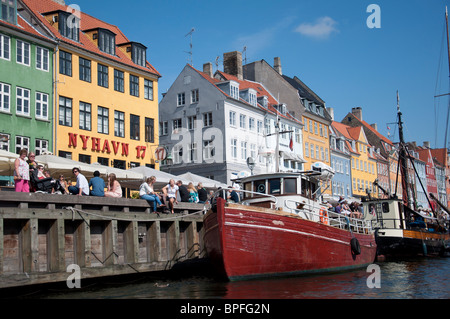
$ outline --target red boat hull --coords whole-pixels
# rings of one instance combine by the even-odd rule
[[[218,198],[217,207],[217,212],[209,211],[204,220],[205,231],[204,240],[209,257],[219,270],[230,280],[237,280],[261,277],[339,271],[363,267],[374,262],[376,255],[376,246],[374,234],[351,233],[349,231],[306,220],[292,214],[257,207],[225,204],[224,200]],[[353,237],[358,239],[361,253],[357,255],[353,253],[350,242]]]

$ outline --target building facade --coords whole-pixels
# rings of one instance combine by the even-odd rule
[[[176,175],[187,171],[225,183],[230,184],[232,180],[244,174],[249,174],[250,170],[246,162],[250,156],[254,161],[253,173],[258,174],[272,172],[276,169],[275,155],[276,143],[275,126],[278,120],[281,131],[292,131],[292,133],[279,134],[279,170],[302,170],[301,147],[302,143],[301,134],[302,125],[283,110],[277,100],[259,83],[244,80],[225,72],[217,71],[213,76],[211,63],[206,63],[202,72],[187,64],[160,102],[160,143],[170,151],[170,161],[164,162],[161,169]],[[234,60],[239,55],[235,53],[227,56]]]
[[[341,196],[348,198],[353,197],[352,190],[351,163],[351,157],[350,152],[347,147],[345,140],[342,135],[338,135],[332,127],[330,127],[330,154],[331,166],[334,170],[335,174],[332,180],[332,195],[335,200]]]
[[[32,12],[28,10],[21,1],[10,1],[3,3],[0,15],[0,148],[17,154],[23,148],[33,151],[38,155],[53,150],[53,139],[54,135],[53,128],[54,115],[53,102],[53,60],[56,43],[39,23],[31,23],[32,19],[36,20]],[[11,182],[8,177],[3,179],[2,184]]]
[[[56,126],[54,154],[87,163],[99,162],[100,164],[125,169],[142,165],[157,166],[153,155],[159,143],[157,134],[158,126],[158,80],[160,75],[146,59],[146,47],[140,43],[130,41],[118,28],[68,6],[51,0],[24,0],[25,5],[32,11],[52,34],[58,43],[55,59],[55,110]]]

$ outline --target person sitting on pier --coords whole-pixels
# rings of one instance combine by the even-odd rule
[[[206,202],[208,199],[208,194],[206,190],[203,186],[201,182],[199,182],[197,186],[197,190],[199,199],[199,203],[206,203]]]
[[[189,198],[190,195],[188,189],[183,184],[181,180],[178,180],[176,183],[177,187],[178,185],[178,190],[180,197],[180,201],[183,202],[188,202],[190,201]]]
[[[94,173],[94,177],[89,181],[89,187],[93,187],[92,188],[90,191],[90,196],[94,196],[103,197],[105,196],[104,191],[105,187],[105,183],[103,179],[100,177],[100,173],[97,169]]]
[[[79,168],[76,167],[72,169],[73,174],[75,175],[77,179],[76,186],[69,186],[68,190],[70,194],[82,196],[89,196],[89,186],[88,182],[86,178],[81,172]]]
[[[114,173],[110,173],[108,177],[107,192],[105,192],[105,197],[109,197],[120,198],[122,197],[122,189],[120,184],[117,180],[116,176]]]
[[[199,199],[197,191],[192,182],[191,181],[188,185],[189,197],[189,202],[194,203],[198,203],[199,201]]]
[[[139,194],[141,199],[142,199],[146,200],[153,205],[153,212],[157,212],[157,208],[166,205],[163,205],[160,199],[158,194],[154,191],[153,185],[156,181],[156,176],[152,176],[147,178],[145,182],[140,185]]]
[[[174,213],[174,203],[178,204],[177,198],[178,188],[178,187],[173,179],[170,179],[169,184],[162,188],[165,198],[166,202],[167,200],[169,205],[168,205],[170,209],[172,214]]]

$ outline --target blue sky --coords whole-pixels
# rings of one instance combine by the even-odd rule
[[[406,141],[430,141],[432,147],[444,148],[444,140],[448,101],[447,97],[435,99],[435,95],[449,93],[449,71],[444,33],[445,29],[445,6],[450,4],[449,0],[341,0],[299,0],[255,1],[229,0],[225,1],[205,0],[130,0],[128,5],[120,0],[74,0],[65,4],[76,4],[85,12],[119,27],[131,41],[141,42],[148,47],[147,59],[163,76],[159,81],[160,94],[166,91],[190,59],[188,54],[190,37],[185,35],[193,29],[193,66],[201,71],[203,63],[215,61],[219,57],[219,69],[222,69],[222,57],[224,52],[246,49],[247,63],[264,59],[272,66],[274,57],[280,57],[284,74],[292,77],[296,75],[321,97],[328,107],[333,107],[335,111],[335,120],[340,121],[354,107],[363,107],[363,120],[371,123],[377,123],[379,131],[387,137],[389,125],[392,133],[391,139],[398,141],[397,126],[390,124],[396,121],[396,91],[399,90],[401,108],[404,115]],[[369,4],[376,4],[380,7],[381,28],[369,28],[366,21],[373,12],[366,12]]]

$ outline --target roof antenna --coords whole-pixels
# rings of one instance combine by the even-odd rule
[[[217,56],[215,60],[216,70],[220,69],[219,68],[219,64],[220,56]]]
[[[247,46],[244,46],[243,50],[244,56],[244,65],[248,64],[247,63]]]
[[[193,54],[193,50],[192,35],[195,30],[195,28],[192,28],[190,32],[185,35],[185,37],[190,36],[190,51],[184,51],[190,55],[190,65],[193,66],[193,58],[192,60]]]

